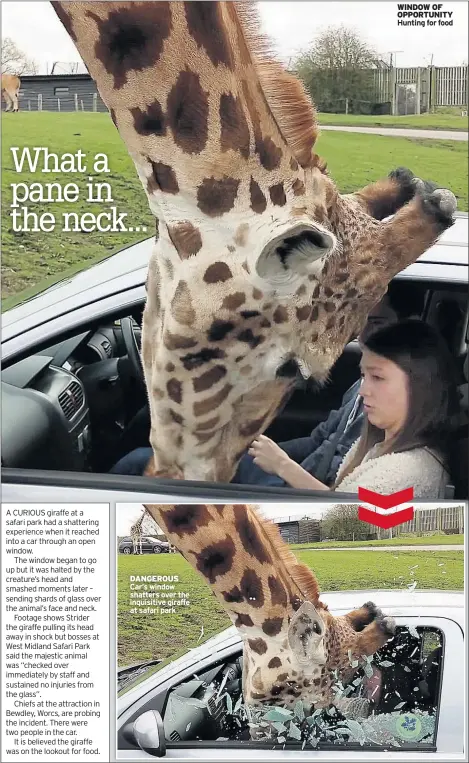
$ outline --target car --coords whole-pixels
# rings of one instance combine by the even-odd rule
[[[265,732],[269,739],[252,741],[241,696],[242,644],[235,627],[229,628],[171,662],[151,662],[133,666],[135,677],[132,685],[132,671],[125,667],[120,670],[121,686],[117,702],[117,755],[122,760],[148,759],[157,756],[171,759],[232,760],[251,757],[263,760],[307,759],[332,760],[338,753],[348,759],[380,759],[385,750],[387,760],[464,760],[464,659],[465,604],[463,591],[405,590],[348,591],[324,593],[320,596],[334,615],[343,615],[368,600],[374,600],[386,615],[394,616],[396,623],[396,635],[374,656],[371,664],[374,680],[372,713],[350,725],[334,711],[324,712],[315,726],[314,737],[305,742],[305,730],[310,733],[310,721],[296,721],[302,732],[302,739],[288,737],[284,731]],[[349,685],[358,695],[370,692],[355,678],[356,684]],[[157,670],[142,680],[145,669]]]
[[[120,457],[137,446],[148,445],[148,408],[138,351],[145,294],[145,281],[153,238],[131,246],[5,312],[2,317],[2,473],[4,501],[57,501],[73,499],[78,488],[92,502],[167,500],[177,497],[207,497],[248,500],[299,500],[320,497],[322,501],[334,501],[334,493],[283,488],[191,482],[109,474],[109,470]],[[461,384],[468,345],[468,214],[456,213],[455,222],[427,252],[393,279],[389,287],[415,306],[418,315],[441,330],[461,371]],[[311,381],[298,388],[266,434],[277,442],[305,435],[339,405],[344,393],[359,376],[360,350],[356,341],[350,342],[332,369],[329,382],[319,392]],[[461,429],[460,463],[454,486],[448,485],[448,497],[467,499],[467,425]],[[341,493],[344,500],[357,496]]]
[[[142,539],[139,553],[170,553],[170,545],[168,542],[157,540],[159,539],[149,536],[143,536]],[[133,553],[133,542],[131,537],[127,536],[127,537],[122,538],[118,545],[118,549],[119,553],[129,554]]]

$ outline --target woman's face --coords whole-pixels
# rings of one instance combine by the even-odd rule
[[[407,376],[404,371],[391,361],[364,348],[361,363],[362,381],[359,394],[363,397],[364,409],[370,423],[382,430],[386,431],[387,435],[394,435],[401,429],[406,420],[408,411],[408,383]]]

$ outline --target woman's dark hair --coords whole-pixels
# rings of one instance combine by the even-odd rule
[[[370,351],[395,363],[407,375],[409,396],[408,415],[400,431],[380,449],[380,454],[405,451],[419,447],[428,447],[447,466],[451,434],[454,429],[454,421],[459,409],[455,364],[446,344],[435,329],[423,321],[408,319],[385,327],[373,333],[362,342],[362,346]],[[355,456],[340,477],[340,481],[358,466],[371,448],[384,439],[384,432],[373,425],[366,418]]]

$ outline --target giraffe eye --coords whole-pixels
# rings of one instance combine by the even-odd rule
[[[319,634],[321,633],[321,630],[319,625],[316,621],[315,623],[314,621],[313,628],[314,633]]]

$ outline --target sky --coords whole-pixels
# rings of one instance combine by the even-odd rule
[[[308,45],[318,32],[330,25],[340,23],[353,28],[388,62],[391,50],[395,53],[398,66],[427,66],[433,53],[433,64],[439,66],[453,66],[468,62],[468,4],[465,0],[441,3],[441,10],[452,13],[453,26],[443,27],[401,27],[397,25],[397,3],[383,1],[349,2],[273,2],[262,0],[259,5],[264,30],[271,38],[280,57],[287,63],[301,50],[307,49]],[[54,61],[75,62],[81,60],[77,51],[51,6],[46,2],[15,2],[11,0],[4,0],[1,4],[2,20],[2,37],[11,37],[28,57],[35,59],[39,66],[39,73],[48,73]]]

